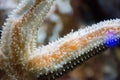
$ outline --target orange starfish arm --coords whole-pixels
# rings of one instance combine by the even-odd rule
[[[118,19],[114,20],[113,20],[102,22],[98,24],[94,25],[91,28],[90,26],[87,28],[69,34],[63,38],[58,40],[58,41],[51,43],[49,45],[36,49],[33,53],[29,59],[28,68],[30,70],[34,73],[36,73],[37,77],[38,77],[41,79],[45,80],[49,79],[52,80],[61,75],[65,73],[70,69],[72,69],[74,68],[81,63],[87,60],[93,56],[107,49],[107,47],[105,44],[105,37],[107,36],[106,34],[111,31],[115,33],[116,33],[117,38],[113,39],[116,40],[114,41],[119,40],[120,32],[120,20]],[[112,38],[111,36],[110,38]]]
[[[0,63],[0,64],[4,65],[1,67],[4,68],[6,73],[6,75],[8,75],[10,80],[14,80],[18,79],[19,80],[23,80],[23,78],[30,80],[30,79],[34,80],[31,77],[31,76],[28,71],[27,71],[25,66],[29,57],[29,54],[33,52],[33,51],[36,46],[36,37],[38,27],[42,24],[47,14],[51,7],[54,2],[54,0],[23,0],[23,2],[14,10],[12,12],[9,16],[9,18],[5,21],[8,21],[4,24],[2,34],[0,46],[1,51],[4,55],[7,58],[3,60],[1,57],[0,61],[2,62],[5,61],[4,64]]]
[[[7,57],[11,57],[12,61],[12,63],[16,63],[16,64],[22,61],[26,61],[29,56],[29,52],[30,54],[34,49],[36,46],[36,39],[37,35],[36,37],[38,27],[42,24],[47,14],[50,9],[52,4],[53,4],[54,0],[24,0],[18,7],[18,8],[13,11],[9,17],[9,20],[8,18],[6,25],[5,23],[5,27],[3,27],[3,31],[2,35],[1,44],[2,51]],[[21,7],[22,6],[24,7]]]

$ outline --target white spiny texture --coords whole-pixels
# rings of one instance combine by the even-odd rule
[[[38,73],[38,77],[41,73],[41,75],[46,74],[52,73],[58,70],[64,69],[64,65],[77,58],[78,57],[79,57],[85,53],[91,52],[93,48],[99,47],[99,45],[103,45],[101,46],[104,47],[105,39],[107,33],[111,31],[115,33],[116,33],[117,38],[115,39],[118,39],[120,35],[120,20],[118,19],[114,20],[110,20],[98,23],[91,26],[86,27],[85,29],[81,29],[75,32],[72,32],[63,38],[59,39],[59,40],[52,43],[49,43],[49,45],[38,48],[32,53],[29,59],[30,62],[29,65],[28,69],[32,70],[34,73],[34,71]],[[73,63],[71,62],[71,64],[75,64],[77,63]],[[100,47],[99,49],[101,49]]]
[[[1,40],[0,49],[0,68],[2,68],[5,72],[5,76],[2,80],[35,80],[40,77],[40,80],[52,80],[56,79],[56,76],[61,75],[68,69],[72,69],[80,63],[83,62],[92,56],[105,48],[104,44],[106,35],[108,32],[112,32],[116,34],[117,38],[113,40],[118,40],[120,35],[120,19],[111,20],[102,22],[99,23],[88,27],[84,29],[81,29],[75,32],[72,32],[66,36],[60,39],[59,40],[42,47],[38,48],[36,46],[36,39],[38,28],[43,22],[45,18],[45,17],[54,1],[55,0],[24,0],[9,16],[9,17],[3,28]],[[93,51],[93,53],[89,52]]]
[[[32,52],[36,46],[36,36],[38,27],[42,24],[46,16],[52,5],[54,1],[55,0],[23,0],[16,9],[12,11],[10,15],[7,17],[9,17],[6,21],[3,27],[2,35],[1,40],[0,48],[2,53],[4,53],[5,57],[5,63],[4,61],[5,66],[2,68],[5,69],[6,73],[8,73],[8,77],[9,77],[13,80],[19,79],[20,77],[18,73],[20,73],[20,70],[13,70],[17,68],[18,69],[23,68],[23,70],[26,71],[25,69],[25,65],[29,56],[30,52],[31,54]],[[25,76],[26,76],[26,73],[22,74]],[[20,67],[17,67],[18,66]],[[28,73],[27,74],[28,76]],[[27,80],[27,77],[26,78]]]

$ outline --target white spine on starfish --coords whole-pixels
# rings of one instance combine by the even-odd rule
[[[114,20],[110,20],[102,22],[99,23],[91,26],[86,27],[85,29],[81,29],[73,33],[74,32],[72,32],[63,38],[62,38],[55,42],[51,43],[49,43],[49,45],[38,48],[31,54],[29,67],[30,67],[31,70],[37,72],[39,77],[39,74],[46,74],[50,72],[56,71],[62,68],[63,70],[63,65],[69,62],[73,59],[74,59],[82,54],[84,54],[84,52],[88,52],[97,46],[104,43],[104,39],[105,35],[108,31],[113,31],[118,34],[117,35],[118,39],[120,35],[120,19],[116,19]]]

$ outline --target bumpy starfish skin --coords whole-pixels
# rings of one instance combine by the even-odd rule
[[[73,32],[55,42],[49,44],[45,46],[38,48],[36,46],[36,36],[38,29],[38,28],[42,23],[45,18],[45,17],[54,1],[55,0],[24,0],[18,7],[18,8],[13,11],[7,20],[3,29],[0,47],[0,68],[4,70],[6,72],[3,80],[36,80],[37,78],[41,80],[53,80],[67,72],[71,69],[73,69],[79,64],[85,61],[95,55],[108,48],[104,45],[105,41],[106,33],[111,32],[111,31],[115,33],[117,37],[118,38],[112,39],[115,41],[119,40],[120,32],[120,19],[106,21],[101,23],[90,26],[84,29],[79,30],[73,33]]]
[[[87,28],[79,30],[73,33],[74,32],[72,32],[63,38],[62,38],[55,42],[51,43],[49,43],[49,45],[41,47],[42,48],[37,48],[31,55],[29,59],[29,65],[28,69],[30,68],[33,73],[37,73],[40,79],[46,80],[48,79],[53,80],[67,72],[68,72],[69,69],[74,69],[76,66],[99,53],[100,53],[108,48],[105,44],[105,37],[109,35],[105,35],[109,32],[113,32],[117,35],[114,36],[118,36],[112,41],[118,41],[120,37],[120,20],[118,19],[114,20],[113,20],[102,22],[99,23],[91,26],[88,26]],[[112,38],[114,37],[109,37]]]
[[[31,80],[28,78],[29,72],[24,68],[26,68],[25,66],[28,59],[29,55],[34,49],[36,46],[36,35],[38,27],[41,26],[42,22],[44,21],[45,17],[54,1],[55,0],[24,0],[11,14],[7,20],[3,29],[0,47],[1,48],[1,52],[4,53],[4,54],[6,58],[4,60],[4,67],[2,67],[6,72],[8,75],[10,80],[14,80],[19,79],[17,80],[22,80],[23,77],[28,80]]]

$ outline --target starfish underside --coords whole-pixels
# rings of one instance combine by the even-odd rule
[[[50,8],[54,2],[54,0],[25,0],[21,2],[21,3],[9,16],[9,17],[3,28],[0,47],[0,66],[1,70],[5,71],[5,76],[2,78],[5,80],[33,80],[37,79],[44,80],[53,80],[72,70],[82,63],[94,56],[104,51],[110,47],[105,44],[110,44],[108,40],[107,43],[105,38],[109,32],[111,32],[115,33],[116,38],[110,37],[110,41],[112,38],[112,42],[117,41],[120,43],[120,19],[110,20],[102,22],[99,23],[77,31],[76,32],[72,32],[67,35],[64,37],[52,43],[47,44],[49,45],[43,46],[38,48],[36,45],[36,40],[37,32],[39,27],[43,22]]]

